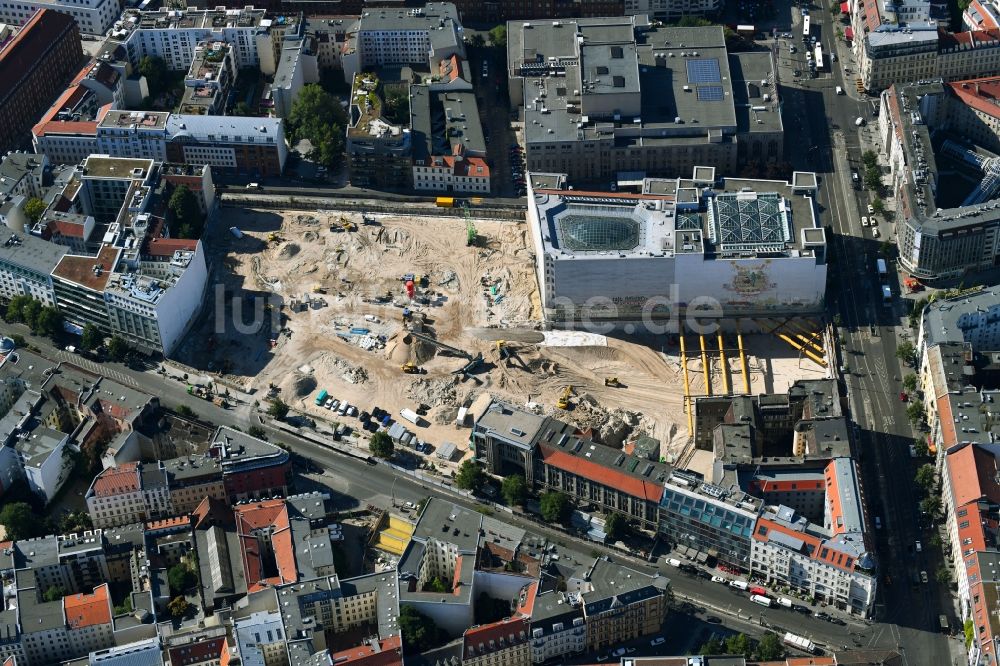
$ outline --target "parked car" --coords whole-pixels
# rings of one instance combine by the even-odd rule
[[[650,646],[654,647],[657,646],[661,645],[665,642],[665,638],[661,637],[656,637],[650,641]]]
[[[705,621],[712,624],[722,624],[722,619],[716,616],[710,615],[705,618]]]
[[[870,215],[875,213],[875,210],[872,204],[868,203],[870,204],[867,204],[867,210]]]
[[[711,578],[712,583],[713,582],[725,584],[728,582],[726,578],[717,575],[713,575]]]

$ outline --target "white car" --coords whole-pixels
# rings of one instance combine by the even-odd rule
[[[650,641],[650,646],[654,647],[657,646],[661,645],[665,642],[665,638],[661,637],[656,637]]]
[[[679,567],[681,564],[680,560],[679,560],[675,558],[669,558],[669,557],[665,559],[665,560],[668,565],[676,567]]]
[[[877,238],[880,237],[880,233],[878,229],[879,228],[873,227],[872,229],[872,233],[873,237]]]
[[[626,652],[625,648],[617,648],[617,649],[611,652],[611,656],[616,657],[618,657],[623,656]]]
[[[867,206],[867,210],[870,215],[873,215],[875,212],[873,205],[869,203]]]
[[[867,216],[862,216],[861,219],[861,223],[863,227],[865,227],[869,226],[869,221]]]
[[[725,584],[728,582],[726,578],[717,575],[713,575],[711,579],[712,582]]]

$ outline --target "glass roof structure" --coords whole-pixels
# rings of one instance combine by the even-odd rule
[[[619,251],[632,250],[640,244],[640,221],[631,216],[631,209],[618,206],[574,206],[556,218],[556,231],[562,248],[577,251]]]
[[[783,251],[791,238],[788,205],[778,193],[735,192],[716,195],[709,206],[709,238],[722,252],[767,251],[770,247],[775,251]]]

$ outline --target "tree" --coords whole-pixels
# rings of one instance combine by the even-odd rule
[[[881,188],[882,182],[882,174],[880,168],[876,166],[865,168],[864,177],[864,184],[866,188],[873,191],[877,191]]]
[[[527,497],[527,485],[523,476],[519,474],[506,477],[503,481],[501,488],[501,494],[508,505],[513,506],[522,505]]]
[[[36,197],[32,197],[24,204],[24,213],[32,223],[38,222],[45,211],[47,206],[43,200]]]
[[[923,438],[919,438],[914,441],[914,447],[917,457],[927,457],[929,454],[929,448],[925,439]]]
[[[155,97],[162,92],[162,87],[166,79],[168,70],[165,61],[161,58],[157,56],[144,56],[141,60],[138,68],[140,75],[146,77],[149,91],[151,97]]]
[[[726,654],[735,655],[740,655],[746,658],[750,658],[752,654],[752,646],[749,638],[746,634],[740,633],[728,637],[725,642]]]
[[[130,614],[133,612],[134,608],[131,594],[127,594],[120,605],[114,606],[114,615],[118,616]]]
[[[346,114],[337,99],[317,84],[310,84],[303,87],[293,103],[286,121],[289,134],[294,141],[307,140],[313,145],[308,158],[329,167],[337,166],[342,156],[344,147],[344,134],[347,123]]]
[[[936,483],[936,470],[932,464],[927,463],[918,468],[915,477],[915,482],[925,493],[929,493],[934,487]]]
[[[246,431],[249,436],[262,440],[266,440],[266,432],[261,426],[257,425],[252,425]]]
[[[440,577],[436,576],[425,583],[422,590],[426,592],[441,593],[448,592],[448,587]]]
[[[123,338],[117,335],[113,335],[110,339],[107,346],[108,353],[111,359],[118,362],[125,360],[129,351],[129,347],[127,341]]]
[[[913,344],[909,340],[905,340],[897,345],[896,357],[901,360],[906,364],[910,366],[914,365],[916,361],[916,350]]]
[[[182,595],[195,583],[197,579],[187,566],[183,564],[176,564],[168,570],[168,580],[171,591],[176,595]]]
[[[177,229],[178,236],[182,238],[195,239],[200,238],[204,230],[205,217],[201,210],[195,195],[187,185],[181,184],[175,188],[168,202],[168,210],[171,214],[172,226]]]
[[[932,518],[936,518],[941,510],[941,501],[939,497],[934,495],[931,495],[921,500],[920,505],[921,511],[925,513]]]
[[[702,17],[685,15],[677,22],[677,26],[682,27],[704,27],[713,25],[710,21]]]
[[[507,32],[505,23],[491,29],[488,34],[489,34],[490,41],[493,46],[501,48],[505,48],[507,43]]]
[[[421,613],[409,605],[403,605],[399,613],[399,625],[405,648],[412,653],[422,653],[434,648],[446,638],[444,634],[431,618]]]
[[[94,324],[89,323],[84,326],[81,337],[80,346],[82,350],[87,351],[93,350],[99,347],[103,342],[103,337],[99,330]]]
[[[913,373],[909,373],[903,377],[903,388],[908,392],[916,392],[918,384],[918,380],[917,376]]]
[[[42,305],[38,300],[30,299],[24,306],[21,312],[22,321],[31,328],[34,333],[36,327],[38,316],[42,309]]]
[[[551,523],[562,523],[566,517],[570,507],[568,496],[561,492],[557,491],[550,491],[543,494],[540,499],[540,509],[543,519]]]
[[[28,539],[39,535],[39,530],[44,528],[40,519],[33,512],[31,506],[24,502],[12,502],[4,506],[0,513],[0,523],[4,526],[6,533],[6,538],[13,541]]]
[[[66,596],[67,592],[62,586],[54,585],[45,590],[43,597],[45,601],[52,602],[60,600]]]
[[[612,512],[607,515],[605,521],[605,532],[608,538],[614,541],[620,540],[626,533],[628,529],[628,525],[626,520],[621,514]]]
[[[459,489],[466,490],[472,490],[480,488],[485,480],[485,474],[479,464],[471,460],[465,460],[459,467],[455,477],[455,484]]]
[[[876,167],[878,164],[878,156],[876,152],[870,149],[863,152],[861,159],[862,159],[862,164],[867,168]]]
[[[950,570],[946,565],[941,565],[936,571],[935,576],[936,580],[940,583],[944,585],[950,584],[952,581],[952,575]]]
[[[839,17],[841,13],[841,8],[839,3],[835,0],[831,5],[831,12],[835,17]]]
[[[383,115],[391,122],[395,124],[408,124],[410,113],[409,97],[406,92],[396,92],[386,93]]]
[[[234,106],[232,110],[231,115],[238,116],[253,116],[257,115],[251,107],[244,101],[240,101]]]
[[[775,661],[781,659],[785,656],[785,650],[780,640],[776,634],[772,632],[766,632],[761,638],[755,650],[755,659],[761,661]]]
[[[468,42],[469,46],[477,49],[481,48],[485,46],[485,38],[479,33],[475,33],[469,37]]]
[[[290,407],[286,403],[276,396],[271,402],[267,410],[268,415],[277,420],[284,420],[288,414]]]
[[[390,436],[386,432],[380,431],[373,433],[369,441],[369,448],[371,453],[378,457],[386,460],[391,459],[394,453],[394,444]]]
[[[923,405],[919,402],[910,402],[906,409],[907,416],[914,425],[919,425],[923,423],[925,419],[925,411]]]
[[[186,615],[190,607],[190,605],[183,596],[177,596],[168,603],[167,609],[175,619],[180,619]]]
[[[726,652],[726,648],[722,641],[716,635],[712,635],[709,640],[704,643],[698,650],[698,654],[703,656],[714,655],[721,655]]]
[[[79,511],[66,514],[61,521],[59,527],[61,532],[65,534],[77,532],[81,532],[85,530],[92,529],[93,525],[90,515],[84,511]]]
[[[874,197],[871,203],[873,209],[875,213],[879,215],[883,215],[886,211],[885,206],[883,200],[879,197]]]
[[[9,303],[6,313],[5,319],[11,322],[19,322],[24,321],[24,312],[25,306],[32,301],[30,296],[19,295],[12,298]]]
[[[47,336],[51,338],[56,338],[62,330],[63,322],[63,315],[58,309],[52,306],[46,306],[41,308],[35,319],[35,325],[32,330],[37,334]]]
[[[195,412],[189,407],[187,405],[181,404],[176,407],[175,412],[180,415],[189,418],[195,418],[196,416]]]

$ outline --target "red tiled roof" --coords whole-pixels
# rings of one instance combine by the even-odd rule
[[[390,636],[382,640],[374,646],[370,644],[359,645],[329,655],[331,663],[339,665],[344,664],[351,664],[355,666],[401,666],[402,660],[401,638],[397,636]]]
[[[939,38],[939,50],[945,50],[957,48],[975,48],[995,42],[1000,40],[1000,29],[996,29],[976,30],[951,33],[942,28],[938,30]]]
[[[290,522],[285,500],[277,499],[237,506],[235,510],[236,528],[241,544],[245,574],[249,592],[255,592],[269,585],[293,583],[298,580]],[[258,537],[254,534],[254,530],[268,530],[271,548],[275,558],[278,571],[276,576],[264,578]]]
[[[47,221],[46,228],[51,235],[55,235],[83,239],[85,231],[84,225],[67,220],[52,219]]]
[[[806,554],[812,559],[821,561],[839,569],[853,572],[856,562],[855,558],[846,555],[840,551],[824,545],[824,540],[817,536],[806,532],[792,529],[778,522],[763,517],[758,519],[753,536],[754,541],[766,543],[770,540],[770,533],[777,532],[802,541],[806,547]],[[760,533],[761,527],[765,528],[765,535]]]
[[[93,484],[94,494],[99,497],[109,497],[126,493],[137,492],[141,487],[138,469],[138,463],[132,462],[113,468],[105,469],[98,475]]]
[[[999,27],[992,7],[987,4],[980,3],[979,0],[972,0],[963,15],[966,24],[977,29],[990,29]]]
[[[179,250],[190,251],[196,251],[198,240],[196,239],[154,238],[147,243],[146,254],[155,257],[169,257],[173,256],[174,252]]]
[[[528,622],[525,618],[517,617],[469,629],[463,635],[463,653],[466,658],[472,658],[483,654],[505,650],[529,640]]]
[[[178,516],[146,522],[145,527],[146,531],[154,531],[164,529],[169,529],[191,525],[191,515],[184,516]]]
[[[518,601],[517,614],[530,619],[533,613],[533,609],[536,599],[539,585],[537,581],[523,587]]]
[[[168,657],[172,666],[188,666],[202,663],[206,661],[214,661],[220,658],[223,650],[227,650],[226,640],[224,636],[208,638],[167,649]]]
[[[64,610],[67,624],[73,629],[77,629],[104,624],[111,624],[112,617],[108,584],[106,583],[98,587],[90,594],[76,594],[63,597]]]
[[[981,112],[996,118],[1000,118],[1000,77],[985,78],[954,82],[946,84],[954,95],[965,104]]]
[[[1000,485],[996,480],[997,462],[993,455],[981,447],[971,444],[949,454],[946,459],[951,481],[951,485],[955,506],[960,507],[983,498],[987,498],[994,503],[1000,502]]]
[[[654,483],[638,479],[618,470],[593,462],[588,459],[552,449],[544,445],[540,447],[545,463],[587,479],[621,491],[644,500],[658,502],[663,493],[663,488]]]

